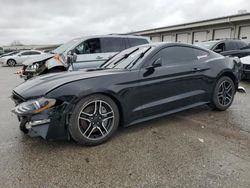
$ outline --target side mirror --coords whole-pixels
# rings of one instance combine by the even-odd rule
[[[77,59],[77,54],[75,53],[73,53],[72,59],[72,63],[75,63]]]
[[[222,51],[222,49],[215,49],[214,52],[219,53],[223,52]]]
[[[74,50],[71,50],[67,52],[67,56],[73,56],[74,52]]]
[[[159,58],[153,62],[152,65],[146,68],[146,72],[142,75],[145,77],[146,77],[154,73],[155,72],[155,68],[163,66],[162,65],[162,60],[163,59]]]
[[[72,66],[72,70],[73,68],[73,64],[76,62],[77,58],[77,54],[73,52],[75,51],[71,50],[67,53],[67,60],[68,66]]]
[[[152,67],[154,68],[162,66],[162,60],[163,59],[159,58],[153,62]]]

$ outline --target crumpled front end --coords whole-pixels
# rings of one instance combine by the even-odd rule
[[[20,77],[24,79],[25,80],[27,80],[33,77],[44,74],[48,73],[50,69],[52,69],[56,67],[62,67],[64,71],[64,68],[65,70],[67,66],[64,62],[63,56],[61,56],[57,54],[46,54],[48,55],[44,55],[38,58],[30,59],[24,62],[23,65],[22,69],[20,72]]]
[[[68,105],[62,101],[61,101],[56,104],[56,103],[52,106],[47,109],[42,109],[46,107],[40,107],[37,112],[30,112],[24,113],[24,111],[27,111],[31,107],[27,105],[22,106],[22,104],[27,103],[21,96],[14,92],[13,93],[12,98],[14,101],[16,105],[15,109],[13,111],[17,116],[20,123],[20,130],[32,137],[40,136],[45,139],[50,140],[65,139],[69,139],[68,131],[67,126],[67,118],[68,118],[65,114]]]

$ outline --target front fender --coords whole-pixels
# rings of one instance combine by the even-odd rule
[[[54,56],[53,58],[49,59],[45,62],[45,65],[47,68],[49,70],[55,67],[65,67],[65,68],[67,67],[64,62],[64,61],[61,56]]]

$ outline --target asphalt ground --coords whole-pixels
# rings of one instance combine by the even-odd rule
[[[242,82],[241,85],[245,87],[248,93],[237,93],[233,105],[225,112],[212,111],[209,107],[203,106],[126,128],[120,128],[112,139],[104,144],[94,147],[82,147],[71,141],[47,141],[40,138],[31,138],[19,131],[19,126],[16,116],[10,112],[14,105],[10,98],[12,89],[23,81],[14,73],[19,68],[0,67],[0,168],[0,187],[87,187],[143,187],[147,188],[156,187],[234,187],[250,188],[250,82]]]

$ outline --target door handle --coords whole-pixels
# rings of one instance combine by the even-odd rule
[[[96,59],[99,60],[103,59],[103,57],[99,56],[97,56]]]
[[[202,70],[199,68],[194,68],[193,67],[192,72],[198,72]]]

